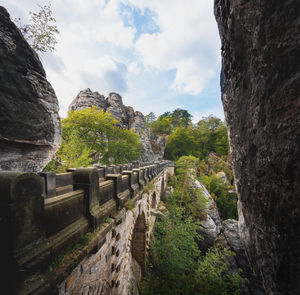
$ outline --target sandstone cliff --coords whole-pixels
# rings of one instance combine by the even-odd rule
[[[255,2],[236,0],[215,0],[215,13],[219,28],[222,44],[222,73],[221,78],[222,98],[229,135],[237,189],[239,196],[239,230],[251,264],[255,271],[262,274],[266,294],[299,294],[300,290],[300,174],[300,79],[299,71],[300,57],[299,20],[300,2],[296,0],[285,1],[265,0]]]
[[[69,106],[69,110],[75,110],[87,108],[93,106],[95,106],[111,114],[113,118],[117,119],[119,121],[118,125],[122,128],[127,129],[133,129],[134,132],[140,135],[142,144],[142,155],[140,159],[143,162],[149,162],[158,160],[163,158],[166,141],[164,137],[153,135],[147,125],[143,114],[139,111],[135,111],[132,107],[123,105],[122,98],[118,93],[110,93],[107,99],[97,92],[93,92],[88,88],[80,92]]]
[[[0,97],[0,170],[39,172],[47,163],[59,147],[61,138],[60,119],[58,115],[58,102],[54,90],[46,79],[46,75],[42,65],[37,55],[31,48],[15,25],[10,19],[8,12],[4,8],[0,6],[0,82],[1,86]]]

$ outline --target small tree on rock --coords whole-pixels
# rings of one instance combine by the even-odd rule
[[[21,23],[21,18],[15,19],[17,25],[25,38],[34,50],[38,52],[42,52],[53,51],[57,42],[56,38],[59,33],[59,31],[56,25],[56,19],[52,16],[52,12],[50,3],[43,6],[39,5],[37,6],[41,9],[37,12],[29,12],[30,16],[30,24],[25,25]]]

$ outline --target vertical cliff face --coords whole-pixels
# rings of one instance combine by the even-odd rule
[[[215,0],[215,13],[219,28],[222,44],[222,75],[221,79],[222,97],[226,120],[229,129],[231,150],[239,199],[239,228],[242,240],[246,247],[247,254],[254,269],[262,274],[267,294],[299,294],[300,286],[300,159],[300,75],[299,70],[300,58],[299,41],[300,43],[299,24],[300,1],[296,0],[282,1],[269,0],[255,1],[231,0]]]
[[[36,172],[40,171],[47,163],[59,147],[61,134],[60,125],[60,120],[58,114],[58,102],[53,89],[46,79],[46,75],[42,65],[37,55],[31,48],[25,40],[20,32],[11,20],[5,8],[0,7],[0,146],[1,150],[0,157],[0,170],[14,170]]]
[[[135,111],[132,107],[123,105],[122,98],[118,93],[110,93],[106,99],[97,92],[92,92],[89,88],[79,92],[79,93],[70,105],[68,110],[75,110],[87,108],[95,106],[111,114],[111,116],[119,121],[118,126],[125,129],[133,129],[134,132],[140,135],[142,146],[142,155],[140,159],[143,162],[151,162],[155,160],[162,160],[165,148],[167,142],[160,137],[162,136],[154,136],[147,126],[144,115],[140,111]]]

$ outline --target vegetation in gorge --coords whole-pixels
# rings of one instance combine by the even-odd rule
[[[174,179],[173,193],[169,196],[167,204],[167,208],[171,210],[178,207],[182,212],[183,216],[192,216],[195,220],[199,220],[205,218],[205,214],[204,209],[206,206],[206,200],[204,196],[200,190],[195,188],[191,184],[196,178],[198,159],[192,156],[182,156],[176,163],[176,176]]]
[[[139,140],[139,135],[135,134],[132,130],[125,130],[116,126],[118,121],[112,118],[110,114],[104,112],[96,107],[69,112],[67,118],[62,120],[62,143],[53,160],[46,166],[45,170],[50,171],[63,172],[70,167],[84,167],[93,162],[99,162],[103,164],[110,164],[125,163],[137,159],[141,152],[141,144]]]
[[[234,254],[227,250],[219,246],[209,250],[205,255],[202,255],[197,244],[202,238],[197,231],[206,214],[204,210],[206,202],[204,197],[199,190],[194,188],[192,184],[195,180],[197,176],[197,169],[198,159],[192,156],[183,156],[176,163],[176,175],[172,181],[173,185],[173,191],[167,199],[166,206],[168,210],[165,218],[155,224],[154,236],[150,248],[149,263],[147,276],[142,283],[142,294],[147,295],[162,294],[160,295],[178,294],[231,295],[240,294],[240,288],[243,280],[239,273],[233,273],[229,271],[229,262],[228,258]]]
[[[173,112],[167,112],[160,116],[156,119],[154,114],[150,113],[147,118],[149,126],[155,134],[169,134],[168,142],[165,153],[166,158],[172,160],[177,160],[184,156],[193,156],[197,161],[197,176],[200,176],[200,182],[204,184],[214,199],[217,204],[222,220],[232,218],[237,220],[237,208],[236,204],[237,200],[233,185],[233,175],[231,165],[231,160],[229,154],[229,147],[227,129],[225,125],[220,119],[213,116],[205,117],[196,124],[191,124],[191,115],[185,110],[178,109]]]
[[[233,173],[231,167],[231,163],[229,155],[225,161],[220,157],[213,153],[210,153],[208,157],[199,162],[198,167],[198,173],[200,182],[205,186],[211,195],[214,199],[217,205],[220,215],[223,220],[228,219],[238,219],[237,210],[237,196],[234,189],[233,182]]]

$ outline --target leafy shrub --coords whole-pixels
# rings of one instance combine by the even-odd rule
[[[208,176],[203,174],[200,178],[201,181],[205,186],[215,201],[219,210],[222,220],[229,219],[238,219],[237,208],[237,197],[233,192],[232,194],[233,187],[226,183],[215,175],[213,174]]]
[[[154,234],[155,239],[150,246],[150,259],[147,276],[141,284],[142,295],[171,295],[175,294],[190,295],[198,294],[209,295],[236,295],[240,294],[240,290],[243,280],[239,273],[230,273],[228,258],[233,254],[225,249],[214,249],[209,251],[205,256],[201,256],[197,245],[196,240],[201,238],[197,232],[198,225],[194,222],[192,217],[184,218],[180,209],[176,208],[165,217],[161,222],[156,222]]]

